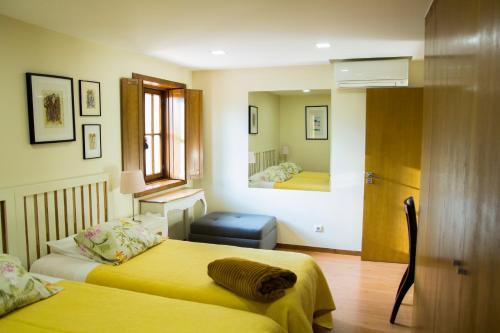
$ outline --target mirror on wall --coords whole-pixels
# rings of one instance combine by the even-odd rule
[[[297,90],[295,91],[259,91],[249,92],[248,119],[248,134],[249,138],[248,155],[248,186],[254,188],[262,188],[330,192],[330,147],[331,133],[329,133],[331,117],[331,90]]]

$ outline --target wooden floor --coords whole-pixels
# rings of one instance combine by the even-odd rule
[[[413,308],[413,288],[409,291],[400,308],[395,326],[388,323],[398,285],[407,266],[402,264],[382,263],[361,261],[359,256],[342,255],[338,254],[301,251],[314,257],[322,269],[327,279],[332,292],[337,309],[333,312],[334,324],[333,333],[359,333],[400,332],[411,333],[411,316]]]

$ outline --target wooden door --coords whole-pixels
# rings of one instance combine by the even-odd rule
[[[418,207],[419,202],[421,149],[422,135],[422,114],[423,88],[378,88],[367,90],[366,111],[366,140],[364,214],[362,248],[362,260],[407,263],[409,254],[408,250],[408,234],[403,202],[408,196],[413,196]]]

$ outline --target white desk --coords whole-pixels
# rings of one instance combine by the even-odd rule
[[[186,239],[190,229],[189,213],[188,209],[194,206],[196,202],[201,201],[204,211],[204,216],[207,212],[207,205],[203,189],[197,189],[185,188],[183,189],[177,190],[139,200],[140,210],[140,214],[144,213],[142,205],[144,203],[158,205],[162,206],[163,215],[163,219],[168,225],[168,212],[175,210],[183,210],[184,212],[185,233]]]

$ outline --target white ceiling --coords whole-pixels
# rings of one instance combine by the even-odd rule
[[[327,63],[329,59],[366,57],[405,56],[423,57],[424,17],[431,0],[174,0],[0,0],[0,13],[8,16],[53,30],[85,39],[162,58],[188,67],[202,69],[276,66]],[[318,50],[315,46],[317,42],[331,42],[331,48]],[[224,50],[227,55],[213,56],[211,50]]]
[[[267,91],[270,93],[280,96],[298,96],[319,95],[329,95],[331,94],[331,90],[319,89],[313,89],[305,93],[303,90],[294,90],[274,91]]]

